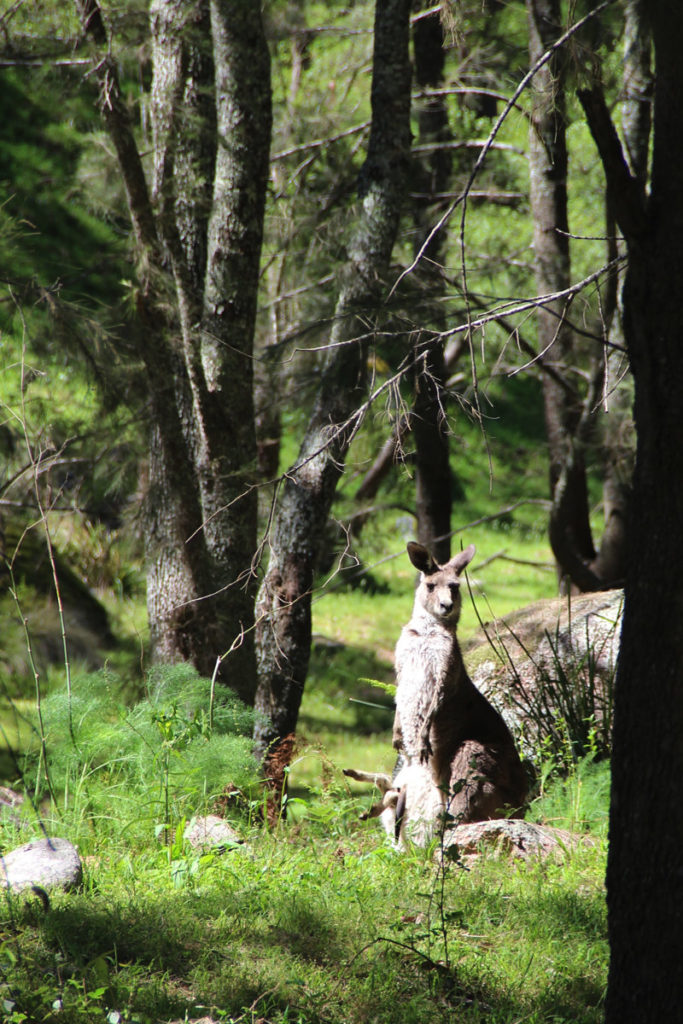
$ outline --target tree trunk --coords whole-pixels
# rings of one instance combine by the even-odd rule
[[[256,545],[256,452],[252,387],[252,352],[270,135],[269,57],[258,9],[247,0],[153,0],[150,9],[154,72],[152,90],[154,181],[150,200],[128,112],[120,96],[114,61],[107,57],[96,69],[101,85],[103,118],[116,147],[138,246],[141,323],[139,346],[149,388],[151,428],[147,517],[148,610],[154,657],[164,661],[190,659],[202,674],[212,674],[218,658],[223,658],[220,677],[246,700],[253,700],[256,676],[253,628],[254,589],[251,562]],[[100,47],[107,41],[96,0],[78,0],[84,24]]]
[[[629,262],[624,291],[624,329],[635,385],[636,462],[629,532],[629,560],[625,588],[625,609],[617,676],[607,886],[611,958],[606,1010],[607,1024],[652,1024],[679,1019],[683,996],[683,977],[679,947],[683,898],[683,812],[676,788],[683,771],[683,581],[680,570],[683,563],[683,454],[678,440],[683,429],[683,351],[679,294],[683,271],[683,200],[680,187],[683,141],[679,116],[683,105],[683,8],[666,0],[652,0],[647,6],[655,52],[655,86],[652,178],[649,199],[643,200],[641,181],[630,173],[600,93],[595,90],[580,95],[615,198],[617,217],[628,244]]]
[[[445,373],[442,333],[446,326],[442,307],[433,297],[443,291],[444,282],[441,261],[445,238],[445,227],[432,237],[415,272],[417,284],[425,298],[418,307],[421,322],[430,324],[435,330],[434,334],[415,332],[415,397],[410,421],[415,445],[415,463],[417,540],[429,549],[439,564],[447,562],[450,556],[451,489],[448,426],[445,407]],[[450,151],[438,148],[413,161],[413,186],[417,196],[413,201],[413,216],[416,232],[414,250],[419,253],[432,230],[435,210],[439,210],[450,184],[452,161]],[[423,88],[438,88],[442,83],[444,60],[444,43],[441,13],[438,9],[419,19],[412,28],[416,83]],[[423,144],[447,141],[450,137],[447,106],[443,95],[427,95],[417,104],[418,143]]]
[[[529,142],[530,196],[534,227],[535,276],[538,295],[565,290],[570,284],[570,263],[567,204],[567,175],[568,169],[564,85],[564,53],[558,51],[535,75],[532,86],[533,104]],[[557,376],[543,375],[543,396],[550,465],[550,490],[552,498],[561,479],[564,489],[562,508],[563,520],[551,534],[551,544],[561,531],[571,537],[569,542],[580,559],[588,561],[595,555],[589,521],[587,485],[583,452],[576,444],[575,436],[581,413],[579,396],[566,371],[575,361],[573,336],[562,301],[540,306],[537,312],[538,349],[545,361],[557,370]],[[559,0],[527,0],[530,61],[534,64],[561,34],[561,6]],[[558,558],[561,575],[567,569]]]
[[[448,427],[445,407],[443,341],[433,337],[426,344],[415,364],[415,398],[410,422],[415,443],[417,540],[427,548],[440,565],[450,560],[451,498]]]
[[[619,349],[611,349],[606,355],[608,408],[602,418],[601,450],[603,467],[603,496],[604,528],[601,536],[598,555],[590,567],[601,580],[624,581],[629,558],[626,526],[630,505],[633,462],[630,440],[632,424],[631,395],[624,383],[630,379],[627,359]],[[623,99],[621,103],[621,121],[626,154],[630,170],[644,194],[648,173],[648,159],[651,121],[652,79],[650,62],[651,40],[642,0],[626,0],[624,28]],[[609,339],[622,347],[624,342],[620,316],[615,316]],[[613,215],[608,225],[608,236],[617,236]],[[614,239],[609,257],[616,256],[619,243]],[[613,206],[608,187],[608,206]]]
[[[618,669],[608,876],[609,929],[612,954],[606,1019],[622,1024],[676,1020],[683,1002],[683,978],[679,947],[683,882],[680,864],[683,845],[683,814],[674,783],[683,773],[683,637],[681,623],[683,604],[681,523],[683,519],[683,460],[678,440],[683,429],[683,355],[679,291],[683,273],[683,209],[678,168],[683,157],[679,118],[683,96],[683,12],[662,2],[652,5],[657,67],[653,176],[646,235],[630,248],[630,262],[625,291],[625,326],[635,384],[635,415],[637,444],[623,634]]]
[[[259,682],[255,704],[259,715],[254,736],[265,759],[266,772],[277,796],[282,790],[289,738],[295,729],[309,661],[311,630],[311,595],[313,576],[324,528],[349,444],[360,421],[359,409],[364,398],[368,340],[373,323],[381,307],[383,287],[398,226],[409,152],[410,68],[408,51],[410,0],[376,0],[372,93],[372,122],[368,153],[360,178],[362,208],[341,287],[326,362],[311,417],[297,460],[285,476],[270,537],[270,560],[257,602],[257,635]]]
[[[651,34],[646,12],[646,0],[625,0],[624,45],[624,98],[621,105],[622,127],[629,166],[632,174],[644,190],[648,173],[648,156],[652,115],[652,100],[653,86],[651,66]]]

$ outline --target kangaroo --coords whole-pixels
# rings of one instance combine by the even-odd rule
[[[344,775],[357,781],[371,783],[378,788],[383,798],[360,815],[360,820],[379,817],[386,832],[393,840],[398,849],[404,849],[406,837],[418,846],[425,846],[436,833],[446,809],[446,797],[444,792],[435,786],[430,771],[426,766],[415,764],[405,764],[392,779],[385,773],[373,773],[344,768]]]
[[[426,765],[430,769],[435,786],[448,794],[448,810],[458,823],[490,819],[507,815],[522,816],[527,790],[526,776],[511,735],[502,717],[475,687],[465,669],[456,634],[461,608],[461,574],[476,553],[472,544],[444,565],[437,564],[423,545],[411,542],[407,546],[409,559],[420,572],[411,621],[402,629],[395,651],[397,684],[393,744],[411,764]]]

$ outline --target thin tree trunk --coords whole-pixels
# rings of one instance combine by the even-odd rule
[[[383,444],[372,464],[364,476],[353,497],[356,502],[371,500],[375,497],[382,483],[394,465],[402,460],[403,446],[411,428],[410,414],[398,416],[391,433]],[[451,375],[465,351],[464,340],[461,336],[446,346],[444,353],[444,363],[447,376]],[[352,530],[354,538],[358,537],[367,518],[366,514],[359,514],[353,517]]]
[[[629,557],[626,526],[631,498],[632,460],[629,438],[632,419],[630,392],[621,382],[624,377],[630,378],[627,360],[618,350],[612,350],[607,357],[607,391],[609,407],[602,419],[603,491],[604,526],[597,557],[591,566],[597,576],[604,580],[623,581]],[[625,0],[623,98],[621,105],[621,121],[626,155],[630,170],[644,194],[647,178],[652,104],[651,39],[643,0]],[[614,328],[610,333],[610,341],[624,342],[619,316],[615,318]]]
[[[415,396],[411,419],[411,424],[415,447],[417,540],[430,551],[438,563],[443,564],[450,559],[451,489],[448,426],[445,405],[445,372],[442,341],[436,337],[428,341],[415,364]]]
[[[323,532],[350,441],[359,423],[358,412],[364,398],[368,340],[374,320],[381,307],[383,287],[397,230],[405,185],[409,149],[410,67],[408,51],[410,0],[376,0],[372,93],[372,123],[368,153],[360,178],[362,207],[337,305],[327,358],[308,428],[296,462],[285,476],[270,537],[270,560],[257,602],[257,631],[259,682],[255,704],[259,715],[254,736],[265,759],[266,773],[277,795],[283,790],[283,769],[289,752],[288,738],[295,730],[309,661],[311,630],[311,595],[313,576]]]
[[[567,289],[570,284],[570,264],[567,204],[567,176],[568,170],[563,63],[566,58],[560,50],[535,75],[532,88],[533,102],[529,141],[530,197],[533,218],[536,286],[539,295]],[[564,371],[575,361],[572,331],[565,318],[566,311],[560,301],[539,308],[537,314],[538,349],[561,376],[561,382],[546,373],[543,377],[543,396],[550,465],[550,491],[552,497],[561,478],[564,486],[561,530],[571,536],[570,543],[580,558],[589,562],[595,555],[589,521],[586,477],[583,453],[575,446],[575,434],[581,414],[579,395]],[[561,34],[561,10],[559,0],[527,0],[530,58],[533,65]],[[560,561],[560,573],[567,571]],[[556,529],[551,540],[560,532]]]
[[[431,297],[443,289],[443,273],[441,261],[445,240],[445,227],[431,238],[416,272],[417,284],[426,297],[420,312],[421,320],[435,327],[435,333],[417,332],[414,346],[417,357],[414,364],[415,396],[410,422],[415,446],[415,465],[417,540],[430,550],[441,565],[450,559],[451,488],[448,426],[445,407],[445,371],[443,341],[439,335],[446,327],[442,306]],[[434,222],[434,212],[443,201],[434,198],[449,192],[452,161],[450,152],[445,149],[436,149],[414,160],[413,187],[417,195],[413,202],[413,216],[416,233],[414,249],[419,252],[430,233]],[[416,82],[423,88],[436,88],[441,85],[445,55],[441,13],[437,10],[418,20],[413,27],[413,44]],[[422,144],[447,141],[450,136],[447,107],[444,96],[432,95],[421,100],[417,106],[418,142]]]
[[[621,107],[622,127],[628,162],[632,174],[644,191],[648,173],[648,157],[652,116],[653,81],[651,67],[651,32],[646,13],[647,3],[643,0],[625,0],[624,47],[624,97]]]

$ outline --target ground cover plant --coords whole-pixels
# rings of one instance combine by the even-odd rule
[[[396,853],[375,824],[357,820],[372,796],[351,789],[340,771],[347,764],[391,769],[390,713],[390,693],[363,680],[383,668],[349,618],[344,624],[348,644],[318,642],[291,774],[287,817],[269,829],[264,824],[255,764],[248,756],[250,716],[238,703],[212,704],[212,684],[184,666],[149,677],[138,702],[122,701],[122,681],[109,672],[74,678],[72,700],[59,688],[41,703],[46,746],[44,763],[38,743],[23,772],[33,803],[24,805],[22,829],[7,819],[2,833],[5,851],[45,829],[75,839],[85,865],[84,887],[77,893],[4,898],[0,907],[0,974],[4,1012],[7,1021],[182,1021],[208,1016],[217,1021],[301,1022],[366,1021],[596,1022],[601,1019],[607,957],[603,887],[609,768],[589,758],[560,773],[549,754],[540,766],[540,792],[529,817],[586,835],[590,843],[562,856],[558,862],[530,863],[491,858],[440,867],[433,848]],[[217,809],[228,816],[246,842],[221,853],[194,851],[183,841],[183,827],[193,814]],[[225,800],[225,779],[239,783]],[[321,638],[330,623],[320,616]]]
[[[427,850],[398,854],[387,846],[376,829],[356,824],[357,805],[331,784],[328,794],[302,822],[282,823],[273,833],[242,825],[247,843],[229,853],[194,855],[177,840],[163,846],[148,830],[148,839],[96,825],[88,836],[78,830],[87,876],[81,893],[52,896],[47,906],[34,897],[3,901],[0,959],[6,1020],[137,1021],[183,1020],[208,1015],[223,1021],[491,1021],[599,1021],[607,958],[602,881],[604,863],[604,821],[599,816],[583,825],[593,827],[594,845],[571,854],[560,864],[521,864],[485,859],[471,866],[451,865],[444,877]],[[553,806],[555,816],[570,818],[574,791]]]

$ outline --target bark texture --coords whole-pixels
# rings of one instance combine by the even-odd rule
[[[266,771],[275,766],[270,776],[273,787],[279,791],[282,785],[282,762],[277,750],[295,730],[309,661],[311,629],[311,589],[321,538],[350,441],[359,423],[359,409],[365,396],[367,349],[377,314],[381,308],[384,283],[397,230],[405,185],[410,139],[409,0],[379,0],[376,5],[372,89],[372,122],[368,153],[359,181],[361,207],[341,285],[327,358],[308,427],[296,462],[285,475],[269,539],[271,556],[257,602],[258,685],[256,707],[259,714],[255,735],[260,749],[266,757]]]
[[[556,375],[543,374],[543,397],[550,466],[550,490],[554,503],[550,526],[551,542],[562,573],[567,571],[566,555],[575,552],[576,561],[590,561],[595,555],[588,517],[588,503],[584,458],[577,434],[581,411],[580,398],[567,371],[575,362],[573,333],[567,319],[563,300],[545,303],[537,312],[538,349],[546,363],[557,371]],[[535,274],[537,291],[542,295],[564,290],[570,286],[570,264],[567,186],[568,163],[566,134],[564,53],[559,49],[534,76],[532,87],[533,104],[529,142],[530,196],[534,227]],[[560,0],[527,0],[530,61],[534,64],[562,33],[562,20]]]
[[[629,558],[626,527],[630,503],[633,468],[631,393],[627,384],[630,380],[627,358],[622,351],[624,344],[621,311],[613,319],[609,335],[610,342],[616,342],[617,347],[607,349],[605,393],[609,402],[601,421],[600,444],[603,468],[603,499],[604,525],[597,556],[590,567],[601,581],[623,582]],[[650,138],[652,97],[651,40],[642,0],[629,0],[625,3],[623,79],[621,110],[621,125],[627,161],[640,193],[637,203],[642,203],[648,176],[648,155]],[[618,237],[618,229],[614,219],[611,191],[608,184],[607,196],[608,212],[608,254],[611,259],[625,247]],[[614,305],[618,310],[619,301],[617,295]],[[618,283],[615,276],[614,284],[618,291]]]
[[[617,677],[608,869],[608,919],[611,955],[606,1011],[607,1024],[647,1024],[678,1019],[683,1001],[683,977],[679,948],[683,901],[683,812],[676,788],[683,771],[683,578],[683,542],[680,525],[683,515],[683,461],[679,440],[683,426],[683,353],[679,291],[683,273],[683,203],[680,187],[680,169],[683,153],[680,112],[683,107],[683,8],[671,0],[652,0],[647,6],[655,52],[654,130],[651,190],[645,201],[607,118],[598,93],[581,97],[615,197],[617,219],[628,243],[629,263],[624,292],[624,328],[635,384],[636,462],[629,533],[630,558],[625,586],[625,608]]]
[[[253,700],[256,676],[252,626],[254,592],[251,562],[256,545],[255,444],[252,375],[252,351],[271,124],[269,58],[258,7],[245,0],[151,0],[153,179],[150,196],[126,105],[121,98],[112,57],[98,64],[103,120],[115,144],[138,247],[140,328],[139,347],[149,390],[150,448],[146,510],[149,621],[154,657],[164,661],[188,659],[204,674],[212,674],[218,657],[224,657],[220,677],[248,701]],[[96,0],[79,0],[84,26],[100,47],[107,41]]]
[[[450,557],[451,481],[450,477],[448,428],[445,406],[445,389],[446,375],[443,340],[438,335],[446,326],[442,308],[434,298],[443,292],[444,284],[441,262],[445,239],[445,227],[432,237],[416,270],[416,283],[424,297],[418,308],[420,321],[431,326],[434,331],[417,331],[415,337],[415,395],[411,419],[415,451],[417,539],[432,552],[437,562],[444,565]],[[416,82],[426,91],[417,104],[418,143],[427,145],[447,141],[450,137],[447,106],[444,95],[428,93],[442,84],[444,61],[444,39],[440,10],[435,10],[417,20],[413,29],[413,47]],[[450,184],[452,160],[450,150],[437,148],[413,162],[413,218],[416,231],[415,253],[420,251],[440,214]]]

